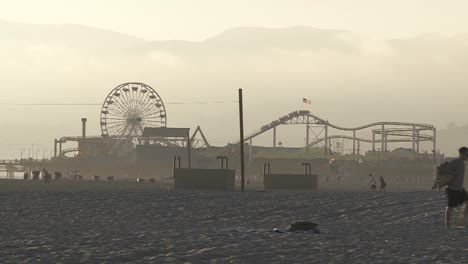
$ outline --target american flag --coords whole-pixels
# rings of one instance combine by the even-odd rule
[[[311,100],[304,98],[303,99],[303,103],[306,104],[311,104]]]

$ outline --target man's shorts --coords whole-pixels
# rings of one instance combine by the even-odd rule
[[[448,188],[446,190],[448,198],[448,207],[452,207],[450,208],[456,207],[463,204],[466,201],[468,201],[468,195],[464,188],[462,191],[453,190]]]

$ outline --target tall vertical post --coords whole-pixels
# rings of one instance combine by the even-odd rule
[[[276,127],[274,127],[273,130],[273,148],[276,149]]]
[[[244,128],[243,107],[243,96],[242,89],[239,89],[239,111],[240,131],[240,155],[241,175],[241,190],[243,193],[245,186],[245,173],[244,152]],[[276,136],[276,128],[274,131],[275,133],[275,138]]]
[[[57,143],[58,145],[57,139],[54,139],[54,157],[57,157]]]
[[[416,128],[413,124],[412,131],[412,146],[413,156],[415,156],[416,150]]]
[[[356,130],[353,130],[353,154],[356,154]]]
[[[433,160],[435,164],[437,161],[437,151],[436,153],[437,149],[437,130],[434,126],[433,131]]]
[[[384,147],[385,153],[384,151],[385,155],[386,155],[388,148],[388,132],[385,132],[385,136],[384,138],[385,142]]]
[[[420,132],[421,131],[417,130],[417,135],[416,148],[416,152],[417,156],[419,156],[420,150]]]
[[[360,155],[360,142],[361,141],[357,140],[357,155]]]
[[[309,120],[309,116],[307,116],[306,131],[306,152],[310,151],[309,150],[310,138],[310,129]]]
[[[85,139],[86,137],[86,126],[87,118],[83,118],[81,119],[82,123],[82,138]]]
[[[386,149],[385,136],[385,126],[386,125],[382,124],[381,131],[381,158],[384,158],[385,156]]]
[[[328,122],[327,120],[324,128],[325,132],[325,139],[324,143],[325,149],[325,154],[327,158],[329,157],[329,153],[328,136]]]
[[[253,160],[253,142],[252,137],[249,141],[249,164],[251,164]]]
[[[375,132],[373,130],[372,132],[372,150],[375,154],[375,149],[376,151],[375,146],[376,140],[375,136]]]
[[[188,131],[190,131],[188,128],[187,133],[187,148],[188,154],[187,152],[188,156],[188,168],[191,168],[191,147],[190,132]]]

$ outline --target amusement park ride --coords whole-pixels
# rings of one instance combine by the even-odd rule
[[[211,146],[199,126],[191,135],[189,128],[172,128],[167,126],[167,113],[163,100],[155,90],[146,84],[138,82],[128,82],[115,87],[105,98],[100,114],[101,136],[87,136],[86,129],[88,119],[82,118],[82,136],[63,137],[54,141],[54,158],[50,160],[29,160],[0,161],[0,171],[5,170],[11,174],[25,168],[32,169],[48,162],[47,166],[60,170],[70,167],[83,169],[92,168],[104,173],[118,173],[125,175],[129,167],[136,166],[151,171],[155,169],[160,172],[162,168],[169,170],[173,167],[165,168],[174,155],[187,154],[189,165],[192,149],[196,165],[209,164],[219,156],[229,156],[236,163],[240,140],[222,147]],[[248,144],[249,167],[256,163],[254,159],[259,151],[268,149],[273,151],[278,148],[286,148],[277,143],[277,130],[279,126],[304,125],[306,143],[303,147],[290,149],[308,151],[312,148],[324,150],[318,158],[328,164],[328,160],[334,159],[336,153],[351,154],[350,160],[361,160],[361,143],[368,143],[366,156],[371,155],[372,159],[389,160],[393,157],[390,153],[389,143],[400,147],[404,144],[411,144],[411,148],[403,149],[405,153],[399,152],[410,160],[417,160],[437,163],[442,156],[437,153],[437,131],[435,127],[428,124],[401,122],[378,122],[356,127],[344,127],[336,125],[305,110],[292,112],[262,126],[257,130],[245,136],[243,145]],[[262,135],[267,135],[272,134],[272,144],[270,148],[253,146],[253,140]],[[337,143],[338,140],[351,142],[352,149],[344,151],[343,143]],[[421,154],[420,144],[430,141],[432,150],[428,151],[426,143],[423,147],[426,152]],[[67,141],[77,143],[77,147],[62,148]],[[108,172],[109,167],[116,171]],[[181,152],[184,148],[188,152]],[[71,159],[66,156],[77,157]],[[318,151],[314,150],[314,156]]]
[[[113,138],[122,139],[125,141],[135,141],[141,144],[141,136],[145,127],[167,127],[167,118],[165,106],[161,98],[155,90],[146,84],[140,83],[125,83],[118,86],[111,91],[106,98],[102,107],[101,114],[101,120],[100,124],[103,138]]]
[[[249,142],[252,146],[252,140],[257,137],[270,131],[273,131],[273,148],[277,148],[277,127],[284,125],[305,125],[306,143],[305,147],[307,151],[312,147],[319,146],[323,147],[326,157],[331,156],[332,139],[344,139],[352,141],[352,154],[358,154],[359,147],[361,142],[370,143],[372,146],[372,152],[377,152],[377,145],[380,144],[379,154],[381,158],[385,157],[388,150],[388,143],[412,143],[412,151],[416,154],[420,153],[420,142],[433,142],[433,157],[436,158],[436,153],[437,147],[436,142],[436,128],[428,124],[401,122],[377,122],[353,128],[348,128],[335,125],[305,110],[293,112],[269,123],[263,126],[258,130],[250,134],[245,137],[245,142]],[[372,138],[368,138],[358,137],[356,133],[371,129]],[[340,134],[334,135],[329,134],[331,129],[337,130]],[[240,143],[238,141],[229,147],[231,148]],[[344,135],[340,133],[351,133],[351,135]]]
[[[153,138],[143,134],[144,128],[167,128],[167,113],[163,100],[155,90],[148,85],[137,82],[128,82],[115,87],[107,96],[102,106],[100,117],[101,136],[86,137],[86,119],[82,119],[83,125],[83,132],[81,137],[64,137],[55,141],[55,157],[63,157],[69,153],[73,153],[81,155],[109,155],[126,156],[133,151],[135,145],[156,145],[185,147],[189,141],[192,148],[210,149],[212,148],[199,126],[191,136],[187,135],[186,140],[169,136]],[[382,158],[386,158],[389,143],[411,143],[413,153],[419,154],[421,142],[432,142],[432,152],[435,161],[437,148],[436,141],[436,128],[428,124],[401,122],[377,122],[361,126],[350,128],[338,126],[305,110],[290,113],[261,127],[256,131],[245,136],[245,142],[252,146],[254,138],[271,131],[273,135],[273,148],[277,148],[277,127],[285,125],[304,125],[306,142],[304,147],[307,151],[312,147],[318,146],[323,147],[325,157],[329,157],[332,153],[332,140],[348,140],[352,142],[351,154],[359,154],[360,143],[369,143],[373,153],[377,153]],[[78,148],[62,149],[62,144],[71,141],[78,142]],[[241,142],[237,141],[224,147],[221,152],[231,151]]]
[[[171,134],[164,138],[158,137],[149,137],[144,135],[145,128],[167,128],[167,115],[165,106],[163,100],[153,88],[143,83],[135,82],[124,83],[114,88],[107,96],[101,108],[100,118],[101,136],[86,137],[86,123],[87,119],[83,118],[82,121],[83,132],[81,137],[64,137],[55,141],[54,151],[56,157],[63,157],[70,153],[82,155],[106,155],[125,156],[132,152],[135,145],[157,144],[167,146],[183,146],[187,143],[178,136],[171,137]],[[196,147],[210,146],[199,126],[191,138]],[[78,142],[78,147],[74,148],[62,149],[62,143],[71,142]],[[196,138],[197,133],[202,136],[202,141]],[[174,131],[174,129],[165,131]]]

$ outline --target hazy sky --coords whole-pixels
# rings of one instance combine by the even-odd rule
[[[468,17],[465,13],[468,9],[468,1],[464,0],[303,0],[237,0],[233,1],[217,0],[104,0],[0,0],[0,19],[37,23],[72,23],[88,25],[127,33],[152,40],[171,39],[198,40],[214,35],[227,28],[241,26],[285,27],[299,25],[335,29],[345,29],[382,37],[406,37],[425,32],[438,32],[445,33],[468,32]]]
[[[141,81],[153,86],[162,96],[165,102],[217,101],[235,100],[237,88],[244,87],[246,96],[246,133],[279,116],[303,107],[302,97],[313,99],[312,112],[339,125],[354,126],[381,120],[422,122],[444,127],[450,122],[466,124],[465,106],[467,97],[468,35],[451,36],[457,33],[468,33],[468,0],[231,0],[164,0],[0,0],[0,20],[45,24],[72,23],[120,32],[150,40],[180,39],[198,41],[215,36],[228,29],[241,26],[279,28],[306,26],[322,29],[343,29],[360,34],[305,28],[259,31],[231,31],[213,43],[194,43],[164,48],[161,43],[150,43],[128,36],[72,26],[42,26],[14,23],[0,23],[0,69],[3,88],[0,103],[0,112],[16,112],[1,119],[3,126],[11,129],[0,130],[0,157],[18,157],[21,149],[35,144],[50,149],[54,138],[80,134],[80,117],[89,117],[89,135],[100,135],[99,107],[52,107],[22,106],[17,104],[35,102],[100,103],[114,86],[127,81]],[[237,112],[235,104],[215,105],[168,105],[169,126],[192,127],[201,126],[213,144],[222,145],[237,138]],[[303,129],[294,134],[287,129],[279,131],[280,140],[287,145],[304,145]],[[446,94],[455,95],[443,108],[440,101]],[[435,34],[412,38],[417,35],[431,32],[446,34],[450,37]],[[257,144],[272,143],[269,136]],[[409,38],[405,41],[388,41],[392,38]]]

